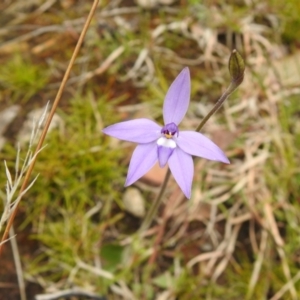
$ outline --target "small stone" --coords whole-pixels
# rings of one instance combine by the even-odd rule
[[[6,139],[3,135],[4,133],[15,118],[20,110],[21,109],[20,106],[14,105],[0,112],[0,150],[3,148],[5,143],[6,143]]]
[[[0,121],[1,119],[0,126],[0,135],[2,135],[6,130],[9,125],[17,115],[21,109],[20,106],[14,105],[13,105],[0,112]]]
[[[147,9],[151,9],[156,8],[159,4],[162,5],[169,5],[173,4],[176,0],[135,0],[137,4],[143,8]]]
[[[123,196],[123,199],[124,209],[128,212],[135,216],[135,217],[142,218],[145,216],[145,202],[143,197],[140,191],[136,188],[130,187],[131,188],[127,188]]]
[[[156,7],[159,1],[157,0],[136,0],[136,3],[143,8],[150,9]]]

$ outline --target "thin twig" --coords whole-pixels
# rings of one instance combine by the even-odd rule
[[[264,210],[266,218],[267,226],[275,242],[277,251],[281,261],[283,272],[287,280],[290,284],[288,286],[291,295],[291,299],[298,299],[296,289],[291,280],[291,272],[287,259],[283,246],[284,246],[284,242],[279,232],[278,226],[276,222],[272,207],[268,201],[265,201],[264,208]],[[265,199],[271,199],[271,195],[270,197],[268,190],[264,192]]]

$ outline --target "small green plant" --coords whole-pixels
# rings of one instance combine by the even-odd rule
[[[44,87],[48,80],[48,75],[46,70],[41,66],[33,63],[18,53],[1,66],[0,79],[0,85],[5,92],[5,93],[11,100],[13,102],[19,101],[20,102],[25,102],[29,99]]]

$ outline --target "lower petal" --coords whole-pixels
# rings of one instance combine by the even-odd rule
[[[170,169],[177,183],[186,197],[190,200],[191,194],[191,189],[194,171],[193,159],[192,159],[191,155],[188,154],[183,151],[179,148],[176,148],[171,156],[168,161]]]
[[[127,178],[124,186],[128,186],[132,184],[139,179],[152,168],[157,160],[157,145],[155,141],[154,143],[142,144],[138,145],[133,152],[128,171]]]
[[[165,166],[174,150],[174,148],[170,148],[162,146],[158,146],[157,149],[158,159],[160,167],[163,168]]]

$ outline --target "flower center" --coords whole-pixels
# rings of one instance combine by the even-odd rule
[[[177,134],[177,137],[179,133],[178,128],[175,123],[170,123],[166,125],[162,128],[161,132],[164,136],[164,137],[168,139],[172,139],[175,134]]]
[[[177,146],[176,142],[176,138],[174,139],[175,134],[179,134],[178,128],[175,123],[169,123],[162,128],[161,131],[162,136],[157,140],[157,145],[158,145],[157,149],[158,159],[160,167],[164,167],[168,161],[174,150]]]

